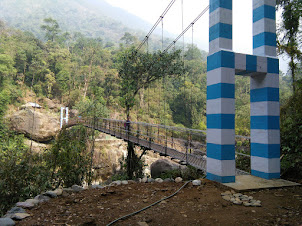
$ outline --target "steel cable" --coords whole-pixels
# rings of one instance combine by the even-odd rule
[[[136,51],[140,50],[140,48],[144,45],[158,25],[163,19],[167,13],[173,5],[174,4],[176,0],[172,0],[164,11],[161,15],[157,21],[153,26],[145,37],[144,39],[137,48]]]
[[[183,30],[181,34],[163,51],[166,52],[182,37],[196,22],[206,13],[206,12],[209,8],[209,6],[207,6],[195,19],[185,30]]]

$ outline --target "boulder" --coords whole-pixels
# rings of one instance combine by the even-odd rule
[[[37,205],[39,204],[39,201],[34,199],[28,199],[24,202],[30,203],[36,206]]]
[[[39,203],[41,203],[46,202],[50,200],[50,197],[49,196],[41,195],[37,195],[34,199],[39,201]]]
[[[141,179],[141,183],[145,183],[149,180],[147,179],[149,178],[145,177]]]
[[[168,178],[164,179],[164,182],[174,182],[174,179],[172,178]]]
[[[32,216],[30,214],[26,213],[17,213],[13,215],[12,218],[12,219],[17,220],[22,220],[26,218]]]
[[[128,185],[129,184],[127,180],[123,180],[121,183],[124,185]]]
[[[15,214],[20,213],[26,213],[25,209],[24,209],[20,207],[14,207],[10,209],[6,214],[5,216],[4,214],[4,218],[13,218]]]
[[[175,182],[178,183],[182,182],[184,180],[180,177],[176,177],[178,178],[175,178]]]
[[[56,192],[52,191],[48,191],[44,193],[44,195],[50,197],[50,198],[54,198],[58,196],[57,195]]]
[[[63,192],[63,189],[58,188],[53,191],[57,196],[61,196]]]
[[[84,190],[84,188],[78,185],[73,185],[71,188],[73,192],[79,192],[83,190]]]
[[[110,186],[120,186],[122,183],[122,181],[118,180],[119,181],[115,181],[110,184]]]
[[[24,134],[28,137],[36,141],[40,142],[44,142],[52,140],[59,131],[60,129],[60,125],[59,118],[56,118],[52,115],[48,113],[44,112],[39,112],[29,108],[27,108],[16,112],[9,117],[11,128],[12,129],[20,133]]]
[[[193,180],[192,183],[194,186],[200,186],[201,184],[201,180]]]
[[[91,185],[91,189],[103,189],[104,187],[100,185]]]
[[[148,178],[147,182],[149,183],[153,183],[155,180],[152,178]]]
[[[163,183],[163,180],[161,178],[157,178],[156,177],[155,182],[159,183]]]
[[[178,165],[169,161],[170,160],[164,159],[160,159],[151,164],[151,174],[152,178],[156,178],[160,177],[161,174],[178,168]]]
[[[55,110],[59,109],[59,106],[56,105],[53,100],[52,100],[48,98],[43,98],[43,102],[47,105],[48,108],[54,110],[52,109],[57,109]]]
[[[34,207],[36,205],[30,202],[19,202],[15,205],[18,207],[20,207],[26,209],[30,209]]]
[[[29,139],[24,139],[24,144],[28,146],[29,147],[31,147],[31,150],[35,153],[41,153],[46,149],[48,149],[50,145],[48,144],[40,143],[33,141],[32,141]]]
[[[14,226],[15,224],[15,222],[10,218],[0,218],[0,225],[3,226]]]

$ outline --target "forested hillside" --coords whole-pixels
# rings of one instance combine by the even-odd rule
[[[102,0],[97,1],[93,0],[18,0],[0,0],[0,19],[4,21],[10,26],[26,31],[31,31],[38,39],[45,40],[44,36],[40,29],[40,26],[44,18],[51,17],[58,21],[62,30],[62,31],[71,33],[80,32],[87,37],[102,37],[105,43],[110,42],[116,44],[126,31],[130,32],[138,36],[144,35],[145,30],[149,29],[151,25],[121,9],[113,7],[109,4]]]

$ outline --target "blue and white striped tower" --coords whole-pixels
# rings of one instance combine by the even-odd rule
[[[209,40],[209,55],[207,61],[207,178],[213,180],[224,183],[235,181],[235,99],[235,56],[232,50],[232,0],[210,0],[210,17]]]
[[[254,55],[265,56],[267,68],[267,74],[254,76],[251,76],[251,171],[252,175],[268,179],[276,178],[280,178],[280,129],[279,120],[280,116],[279,105],[279,61],[276,57],[276,29],[275,12],[276,0],[253,0],[253,48]]]

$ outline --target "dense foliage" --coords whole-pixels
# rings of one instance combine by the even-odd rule
[[[293,95],[281,109],[281,137],[282,165],[282,174],[288,178],[295,179],[302,178],[302,145],[301,141],[302,137],[302,81],[301,79],[296,82],[296,90],[295,95]]]
[[[80,185],[85,181],[91,181],[90,168],[91,170],[91,156],[89,151],[87,147],[88,143],[89,137],[88,129],[82,126],[77,126],[70,129],[63,128],[60,133],[50,151],[50,156],[51,162],[49,162],[52,173],[52,179],[55,184],[55,188],[62,184],[65,187],[70,187],[75,184]]]

